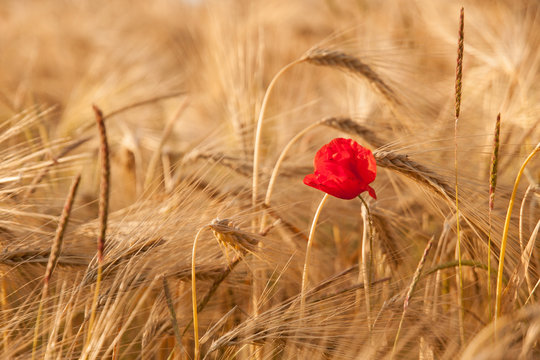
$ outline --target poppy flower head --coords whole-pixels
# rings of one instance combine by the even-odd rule
[[[336,197],[343,199],[353,199],[366,190],[370,196],[376,199],[375,190],[368,185],[375,180],[376,174],[376,162],[372,152],[368,149],[363,147],[351,139],[337,138],[320,148],[314,159],[314,173],[307,175],[304,179],[304,184],[313,187]]]

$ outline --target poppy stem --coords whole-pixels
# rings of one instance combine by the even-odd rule
[[[308,240],[303,271],[302,278],[301,295],[300,302],[300,319],[304,319],[305,305],[305,301],[306,293],[308,278],[308,273],[309,259],[315,231],[318,220],[323,207],[329,196],[328,194],[325,194],[320,203],[315,213],[312,223],[309,235]]]

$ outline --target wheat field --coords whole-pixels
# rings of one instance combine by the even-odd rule
[[[5,0],[0,5],[0,359],[540,359],[540,154],[540,4],[537,0],[469,1],[282,0],[30,1]],[[319,147],[338,137],[350,138],[373,151],[377,164],[376,201],[363,194],[363,201],[331,198],[301,182],[313,169],[313,159]]]

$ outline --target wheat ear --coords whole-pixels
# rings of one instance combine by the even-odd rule
[[[425,186],[449,202],[453,202],[455,198],[453,189],[448,183],[428,168],[419,163],[412,160],[406,155],[395,153],[391,151],[379,150],[375,150],[373,153],[378,166],[392,170],[412,179],[420,184]]]
[[[354,56],[338,50],[334,50],[318,48],[313,48],[306,53],[302,59],[308,63],[320,66],[326,66],[338,68],[359,76],[367,80],[369,84],[373,86],[384,98],[389,103],[393,110],[396,105],[400,105],[401,103],[393,90],[371,67],[363,62],[358,58]]]

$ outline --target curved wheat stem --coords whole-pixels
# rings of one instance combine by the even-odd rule
[[[109,148],[103,114],[101,110],[95,105],[93,107],[95,114],[99,132],[100,140],[101,173],[100,186],[99,209],[99,232],[97,242],[97,278],[88,326],[88,332],[86,340],[86,345],[90,344],[94,322],[102,277],[102,271],[104,258],[105,244],[109,206],[110,178],[110,167]],[[84,352],[83,359],[87,357],[88,352]]]
[[[268,86],[262,101],[261,108],[258,119],[257,123],[254,146],[253,165],[252,194],[252,206],[255,207],[257,203],[258,193],[259,166],[260,154],[260,146],[262,130],[262,124],[264,117],[269,97],[278,79],[282,75],[288,70],[294,66],[302,62],[304,59],[299,59],[292,62],[281,69],[274,77]]]
[[[509,203],[505,221],[503,231],[499,259],[499,263],[497,277],[496,295],[495,312],[495,322],[501,315],[502,282],[504,267],[504,260],[506,249],[510,220],[517,191],[521,178],[526,166],[528,163],[540,149],[540,142],[529,155],[523,163],[517,175],[514,185]]]
[[[291,148],[300,138],[313,129],[320,125],[327,126],[351,134],[361,136],[369,143],[376,147],[379,147],[383,145],[383,141],[378,138],[373,131],[362,125],[357,123],[348,117],[329,117],[314,123],[308,126],[295,135],[287,144],[283,149],[273,168],[270,178],[264,202],[264,206],[268,207],[273,193],[273,189],[282,164]],[[266,213],[265,213],[261,222],[260,230],[264,228],[266,220]]]

